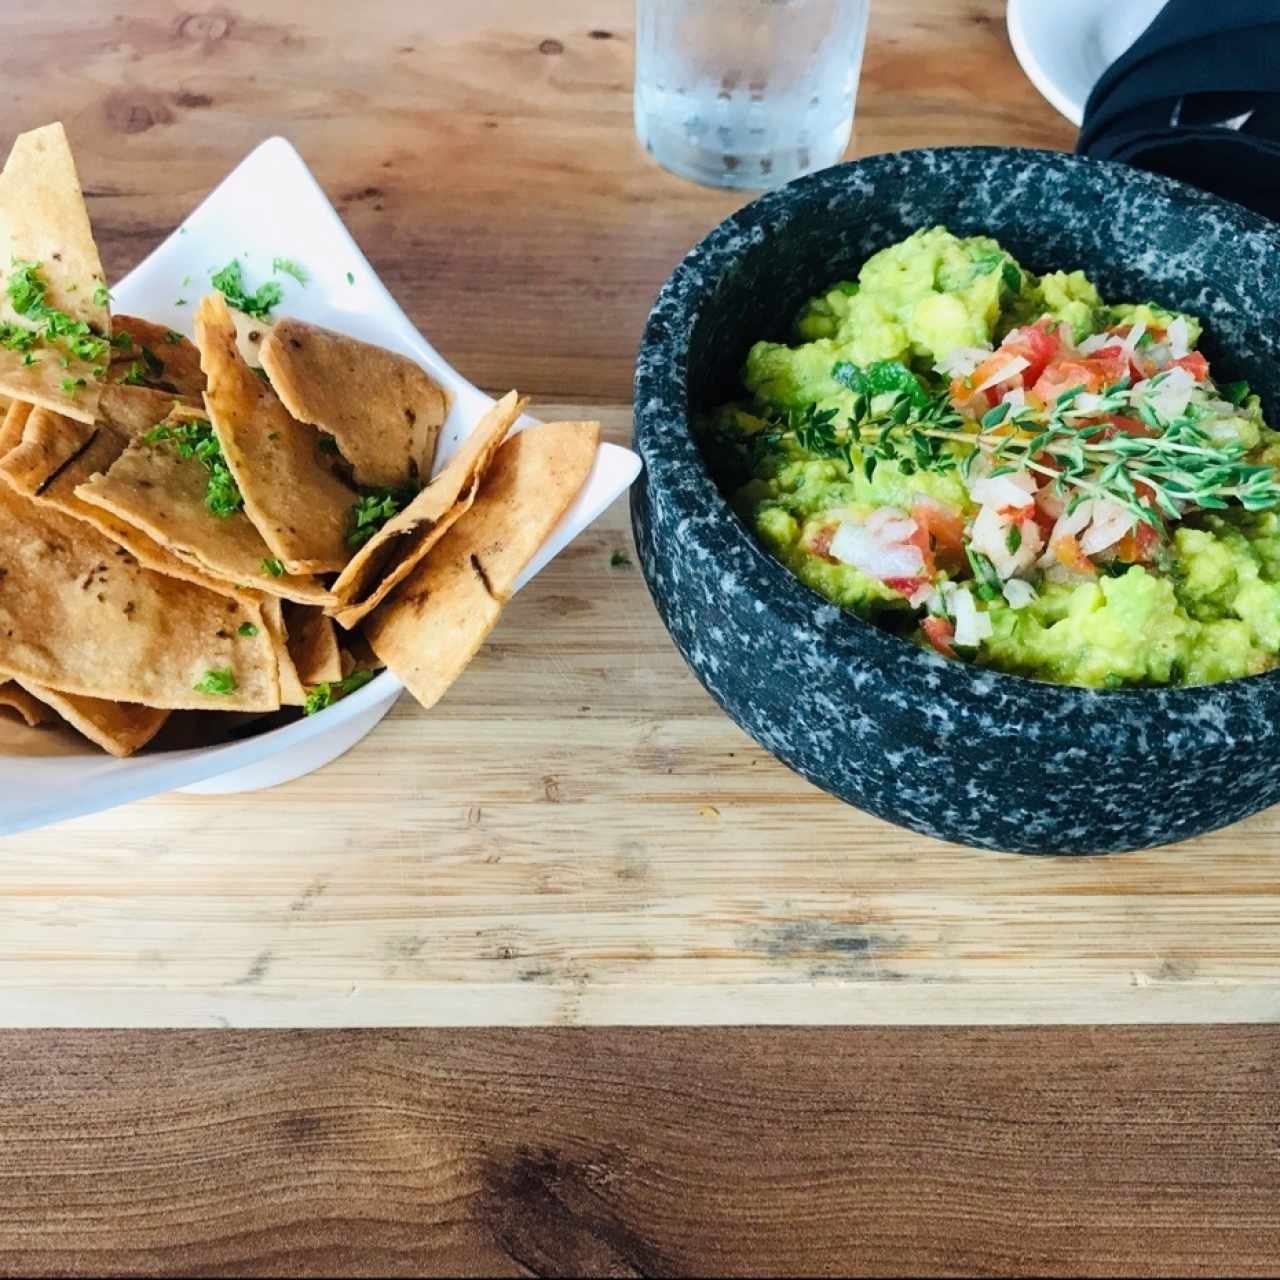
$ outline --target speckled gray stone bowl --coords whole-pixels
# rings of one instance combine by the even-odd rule
[[[1270,422],[1280,421],[1280,230],[1234,205],[1149,173],[1054,153],[1000,148],[950,148],[903,152],[841,165],[766,194],[720,225],[678,266],[653,307],[638,359],[635,390],[636,438],[646,471],[631,493],[633,519],[643,570],[659,612],[689,665],[730,716],[761,744],[806,778],[851,804],[923,833],[986,848],[1034,853],[1088,854],[1148,847],[1213,830],[1280,800],[1280,671],[1203,688],[1093,692],[988,672],[925,652],[830,605],[759,547],[718,490],[690,433],[690,415],[738,394],[740,365],[754,339],[783,336],[799,304],[826,284],[853,275],[867,256],[919,228],[943,222],[958,234],[991,233],[1033,271],[1084,268],[1106,298],[1150,298],[1201,315],[1209,327],[1203,347],[1220,376],[1245,377],[1262,395]]]

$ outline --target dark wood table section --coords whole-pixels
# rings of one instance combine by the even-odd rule
[[[1280,1267],[1280,1084],[1272,1029],[1206,1027],[1036,1030],[612,1030],[495,1032],[10,1032],[0,1034],[0,1272],[7,1274],[223,1274],[1276,1274]],[[0,7],[0,146],[21,130],[61,117],[72,132],[110,275],[127,270],[256,142],[275,131],[293,138],[386,281],[425,332],[477,383],[579,402],[627,400],[633,353],[652,294],[683,251],[741,200],[681,183],[648,163],[630,136],[631,7],[626,0],[414,6],[398,0],[300,0],[266,5],[74,2]],[[1074,133],[1027,84],[1009,52],[999,0],[876,0],[854,151],[965,141],[1069,147]]]
[[[596,1031],[312,1033],[11,1033],[0,1042],[0,1265],[7,1274],[306,1274],[683,1275],[735,1274],[1010,1275],[1274,1274],[1280,1253],[1276,1051],[1269,1029],[1144,1030]]]

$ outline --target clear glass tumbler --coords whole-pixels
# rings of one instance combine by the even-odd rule
[[[767,188],[839,161],[849,141],[868,18],[869,0],[637,0],[635,127],[640,140],[662,166],[681,176],[706,185],[740,188]]]

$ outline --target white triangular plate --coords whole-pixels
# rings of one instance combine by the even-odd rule
[[[115,311],[143,316],[190,335],[195,304],[209,288],[210,271],[239,256],[250,288],[276,278],[286,291],[277,313],[295,315],[399,351],[415,359],[450,391],[453,405],[441,437],[436,467],[447,461],[492,400],[456,373],[416,330],[373,271],[295,149],[282,137],[265,141],[240,164],[168,240],[112,289]],[[403,689],[396,677],[388,671],[319,715],[238,742],[205,749],[157,753],[120,761],[100,753],[69,731],[33,733],[17,726],[0,725],[0,835],[40,826],[172,789],[227,793],[271,786],[311,771],[344,752],[379,723]],[[639,472],[639,459],[627,449],[604,443],[583,491],[518,581],[518,590],[627,489]],[[286,277],[271,277],[274,256],[293,258],[309,273],[305,288]]]

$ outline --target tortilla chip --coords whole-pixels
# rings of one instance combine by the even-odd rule
[[[127,757],[146,745],[161,729],[171,713],[164,710],[59,692],[28,681],[22,686],[27,693],[54,710],[69,724],[96,745],[117,757]]]
[[[430,476],[439,433],[449,408],[444,390],[414,361],[396,353],[300,320],[284,317],[261,346],[261,361],[279,398],[292,416],[332,435],[360,485],[394,487],[420,484]]]
[[[588,477],[596,452],[600,428],[594,421],[533,426],[503,444],[483,480],[474,505],[437,545],[434,551],[367,620],[364,631],[372,647],[426,709],[434,705],[465,668],[497,621],[520,573],[552,531]]]
[[[159,544],[146,533],[109,511],[84,501],[75,491],[80,484],[109,469],[127,447],[127,440],[107,427],[99,426],[83,449],[48,477],[38,469],[12,470],[6,467],[6,458],[0,450],[0,476],[20,492],[87,522],[131,554],[143,567],[187,581],[224,595],[237,595],[241,589],[186,562]],[[39,424],[42,416],[59,417],[42,408],[33,411],[28,421],[36,424],[34,430],[38,435],[45,429]]]
[[[12,401],[0,423],[0,460],[21,441],[26,422],[34,408],[31,404],[21,401]]]
[[[108,383],[101,388],[98,410],[98,422],[109,426],[131,439],[148,432],[167,417],[176,405],[196,409],[203,418],[203,404],[199,398],[179,396],[152,388]]]
[[[226,517],[215,516],[204,504],[209,475],[200,459],[181,457],[171,443],[160,441],[150,445],[136,438],[102,474],[96,474],[76,487],[75,497],[112,514],[145,533],[155,544],[215,577],[268,594],[314,604],[325,604],[333,598],[315,578],[285,574],[273,577],[264,567],[274,557],[243,510]],[[180,407],[164,421],[171,424],[204,419],[201,413]]]
[[[196,315],[196,335],[208,384],[204,400],[228,465],[244,497],[245,510],[273,553],[290,573],[299,574],[340,571],[352,556],[346,540],[351,509],[359,496],[334,474],[321,454],[317,432],[293,420],[273,392],[245,363],[236,348],[234,324],[222,295],[208,295]]]
[[[38,504],[0,483],[0,672],[13,678],[95,698],[173,709],[272,710],[279,705],[276,663],[269,636],[262,632],[260,609],[251,601],[230,599],[142,568],[123,550],[89,526],[49,506]],[[213,673],[230,670],[236,686],[226,694],[198,692],[195,687]],[[249,636],[239,632],[245,622],[259,629]]]
[[[12,711],[29,726],[33,728],[53,721],[57,718],[47,706],[14,681],[0,680],[0,709]]]
[[[109,383],[154,389],[172,396],[191,397],[198,403],[207,383],[200,366],[200,351],[186,336],[147,320],[132,316],[118,315],[113,317],[113,348],[107,378]],[[127,344],[122,335],[129,336]]]
[[[380,671],[385,669],[386,663],[374,653],[363,633],[356,631],[343,635],[340,642],[341,675],[344,679],[357,669]]]
[[[76,421],[56,412],[37,407],[27,414],[20,441],[0,457],[0,473],[18,490],[31,494],[37,493],[94,439],[97,429],[94,425]]]
[[[63,127],[59,122],[18,136],[0,176],[0,268],[6,286],[15,263],[36,263],[45,286],[44,303],[89,326],[97,335],[110,336],[110,315],[100,286],[105,281],[74,163]],[[0,347],[0,392],[92,424],[97,413],[98,383],[92,364],[72,357],[65,368],[58,359],[66,354],[62,344],[50,345],[42,342],[27,353]],[[29,329],[37,326],[15,311],[6,291],[0,291],[0,324],[13,323]]]
[[[335,627],[332,619],[321,610],[313,607],[289,605],[284,614],[287,631],[289,653],[302,685],[308,686],[341,680],[344,675]]]
[[[402,511],[392,518],[359,550],[331,588],[340,605],[332,612],[342,626],[352,628],[402,581],[471,505],[484,472],[508,431],[521,414],[527,402],[511,390],[484,415],[440,474]]]
[[[265,625],[271,637],[278,665],[282,706],[304,706],[306,701],[306,693],[292,658],[289,643],[289,634],[285,621],[281,601],[276,598],[269,598],[263,601],[262,612]]]

